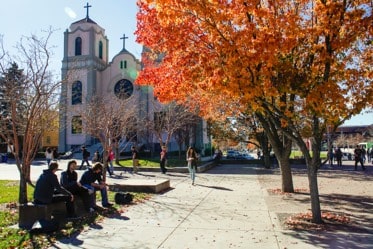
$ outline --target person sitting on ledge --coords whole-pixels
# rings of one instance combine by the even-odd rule
[[[81,177],[80,182],[83,186],[90,189],[95,191],[100,190],[102,199],[102,206],[105,207],[110,207],[114,204],[109,203],[108,199],[107,188],[107,184],[102,180],[102,176],[103,166],[102,164],[98,162],[93,165],[93,167],[85,171]],[[96,203],[96,195],[95,193],[91,195],[91,208],[95,209],[97,208]]]
[[[73,194],[61,186],[59,183],[57,175],[55,174],[58,169],[58,162],[51,162],[49,165],[47,170],[43,170],[43,172],[37,180],[34,192],[34,204],[47,204],[59,202],[66,202],[67,218],[76,218],[74,207],[74,198]]]
[[[72,160],[68,162],[67,166],[67,170],[61,173],[61,177],[60,182],[62,186],[73,194],[76,195],[80,196],[82,198],[85,209],[87,212],[91,212],[95,211],[90,208],[90,194],[93,194],[94,192],[93,190],[86,188],[79,182],[78,181],[78,175],[75,169],[77,168],[77,162],[74,160]]]

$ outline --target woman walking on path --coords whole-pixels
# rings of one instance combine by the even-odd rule
[[[197,166],[197,161],[198,157],[196,152],[194,148],[190,147],[189,147],[186,154],[186,158],[189,172],[192,180],[192,184],[193,186],[195,181],[195,177]]]
[[[160,154],[160,166],[162,173],[162,174],[166,174],[167,170],[165,166],[166,165],[167,155],[166,147],[164,146],[162,146],[162,150]]]

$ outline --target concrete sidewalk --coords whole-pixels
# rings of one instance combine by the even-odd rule
[[[192,186],[188,175],[178,173],[163,175],[156,173],[145,173],[138,177],[152,178],[165,177],[170,179],[172,189],[161,195],[155,195],[152,199],[141,204],[130,206],[127,211],[117,218],[113,219],[107,218],[96,227],[91,227],[74,237],[57,242],[54,248],[168,248],[172,249],[231,248],[272,248],[276,249],[307,248],[347,248],[342,245],[347,242],[351,244],[352,237],[347,233],[342,234],[339,240],[335,239],[338,235],[333,232],[323,232],[326,238],[328,233],[332,240],[319,240],[317,233],[283,230],[276,214],[269,209],[266,200],[268,196],[267,190],[262,188],[258,180],[255,166],[241,165],[222,165],[197,176],[196,185]],[[363,245],[372,245],[373,240],[368,238]],[[361,235],[355,239],[362,239]],[[335,246],[330,246],[333,242]]]
[[[52,248],[138,248],[145,249],[162,248],[179,249],[232,248],[300,249],[307,248],[372,248],[373,242],[372,230],[356,231],[324,231],[320,232],[300,231],[294,231],[282,228],[278,216],[278,212],[298,212],[291,202],[282,200],[280,209],[280,202],[272,202],[282,197],[270,198],[267,189],[260,184],[258,172],[261,168],[254,165],[238,165],[228,164],[216,166],[205,173],[197,174],[196,185],[192,185],[188,175],[184,173],[169,173],[165,175],[155,172],[141,172],[141,174],[126,174],[124,179],[154,179],[165,178],[170,179],[171,189],[163,194],[155,195],[144,203],[129,206],[121,216],[112,218],[105,218],[102,223],[90,227],[68,239],[59,240]],[[46,169],[46,166],[33,166],[33,169]],[[1,169],[13,166],[0,164]],[[300,210],[305,212],[303,205]],[[108,178],[109,184],[112,178]]]

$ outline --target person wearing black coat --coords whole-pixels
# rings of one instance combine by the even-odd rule
[[[77,166],[77,162],[74,160],[72,160],[68,162],[66,171],[62,172],[60,182],[62,186],[73,194],[81,197],[83,201],[84,206],[87,212],[91,212],[93,211],[90,207],[90,194],[93,194],[93,191],[91,191],[83,186],[82,185],[78,180],[78,175],[76,171],[75,170]]]
[[[65,202],[67,211],[68,217],[76,217],[74,207],[74,198],[73,194],[61,186],[59,182],[56,174],[55,174],[58,169],[58,162],[51,162],[47,170],[44,170],[43,172],[37,180],[34,192],[34,204],[48,204],[58,202]]]

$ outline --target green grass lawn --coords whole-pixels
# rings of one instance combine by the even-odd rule
[[[160,163],[158,158],[152,158],[148,159],[141,159],[139,160],[140,166],[140,168],[143,167],[159,168],[160,167]],[[167,167],[182,167],[187,166],[187,163],[185,159],[171,158],[169,158],[167,162]],[[127,159],[125,160],[120,160],[119,162],[119,166],[130,167],[132,167],[132,159]]]

